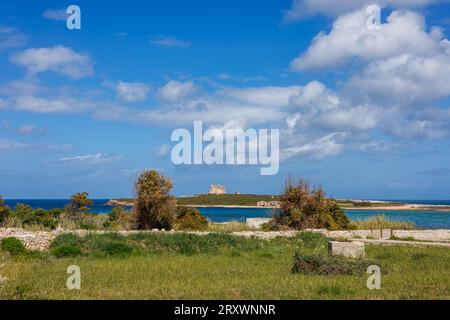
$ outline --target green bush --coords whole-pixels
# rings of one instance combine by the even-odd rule
[[[364,259],[352,259],[336,256],[332,256],[324,254],[318,255],[304,255],[296,253],[294,257],[294,261],[292,269],[291,268],[292,273],[296,273],[308,275],[332,275],[336,274],[351,275],[361,275],[365,274],[368,266],[373,265],[377,265],[377,263]]]
[[[50,251],[52,254],[58,258],[70,257],[74,257],[82,255],[82,251],[79,247],[67,244],[60,244],[60,245],[53,247]]]
[[[26,248],[25,247],[22,243],[21,241],[14,237],[9,237],[1,240],[0,247],[2,251],[4,251],[8,252],[13,255],[17,255],[22,254],[26,252]]]
[[[10,211],[9,207],[4,204],[4,201],[1,195],[0,197],[0,223],[4,222],[9,215]]]
[[[39,209],[33,209],[31,206],[19,203],[18,203],[13,211],[9,211],[9,216],[12,221],[20,221],[20,225],[24,227],[40,226],[46,228],[51,229],[55,229],[59,223],[59,219],[62,209],[56,209],[46,210],[38,208]]]
[[[182,206],[178,206],[176,210],[176,214],[175,225],[177,229],[182,230],[205,230],[208,226],[208,222],[206,218],[195,208]]]
[[[105,243],[103,247],[101,249],[101,253],[103,253],[109,256],[117,256],[124,257],[128,256],[132,254],[135,248],[134,246],[127,243],[121,242],[108,242],[110,243]]]
[[[327,228],[333,230],[347,229],[350,224],[349,220],[345,213],[340,209],[335,200],[326,198],[324,193],[321,188],[312,189],[307,182],[303,180],[296,181],[288,179],[283,192],[280,196],[280,210],[274,214],[272,221],[262,227],[273,230],[279,230],[283,228],[288,228],[300,230],[311,228]]]
[[[54,248],[62,245],[69,246],[81,246],[83,242],[83,238],[80,236],[76,234],[70,233],[64,233],[59,235],[54,238],[50,245],[50,248]]]

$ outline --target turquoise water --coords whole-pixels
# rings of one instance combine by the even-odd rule
[[[410,221],[416,223],[417,227],[422,228],[440,229],[438,228],[450,229],[450,212],[420,211],[383,211],[381,212],[373,210],[347,210],[348,217],[353,220],[361,220],[382,213],[390,219],[400,221]],[[273,209],[259,208],[222,208],[210,207],[206,208],[202,207],[198,210],[209,219],[214,222],[239,221],[244,221],[248,218],[260,218],[269,217]],[[51,209],[52,208],[63,208],[70,200],[41,199],[37,200],[21,199],[19,200],[5,200],[6,204],[12,208],[18,203],[22,203],[27,204],[35,208]],[[102,214],[109,213],[112,207],[106,205],[107,199],[94,199],[94,204],[90,211],[95,213]],[[437,201],[417,200],[401,201],[405,203],[413,203],[434,204],[441,205],[450,204],[448,200]]]
[[[363,220],[376,215],[383,214],[391,220],[402,221],[407,221],[414,222],[418,228],[437,229],[450,229],[450,212],[420,211],[384,211],[380,212],[372,210],[345,210],[351,220]],[[270,217],[272,210],[268,209],[250,208],[198,208],[198,210],[210,220],[216,222],[223,222],[232,220],[241,221],[245,221],[246,218]]]

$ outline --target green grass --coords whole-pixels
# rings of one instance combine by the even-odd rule
[[[64,245],[79,247],[83,254],[76,257],[57,258],[48,252],[33,256],[12,256],[0,253],[0,274],[9,279],[0,289],[0,299],[414,299],[450,299],[450,250],[435,248],[386,247],[366,246],[367,259],[379,262],[382,272],[388,272],[382,276],[381,290],[370,290],[366,288],[367,275],[311,275],[295,274],[291,272],[296,252],[312,255],[326,254],[326,239],[317,234],[304,233],[291,239],[277,239],[269,241],[240,238],[225,234],[214,234],[209,236],[156,234],[140,234],[124,237],[115,235],[93,236],[81,239],[72,237],[61,238],[55,242],[53,248]],[[82,272],[81,290],[67,290],[66,285],[67,276],[66,271],[69,265],[79,265]],[[125,249],[126,255],[116,254],[117,247],[111,249],[111,244],[120,244],[132,247],[132,253]]]
[[[251,231],[256,229],[249,226],[249,225],[243,222],[231,221],[232,222],[222,223],[209,223],[208,227],[206,231],[215,232],[232,232]]]
[[[279,196],[265,195],[243,194],[227,194],[221,195],[202,194],[188,197],[177,197],[177,205],[226,205],[249,206],[256,206],[258,201],[275,201],[279,200]]]
[[[407,230],[411,230],[416,229],[416,225],[412,222],[402,221],[395,221],[390,219],[384,215],[378,215],[362,220],[355,220],[351,221],[353,225],[355,225],[357,229],[361,230],[386,229]]]

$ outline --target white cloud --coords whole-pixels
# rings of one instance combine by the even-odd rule
[[[21,47],[25,45],[28,39],[28,36],[27,36],[21,32],[16,28],[3,26],[0,25],[0,51],[7,49],[16,48]]]
[[[62,153],[75,151],[73,145],[67,144],[62,145],[48,144],[29,144],[0,138],[0,151],[37,151]]]
[[[225,96],[229,99],[233,99],[243,103],[256,106],[277,108],[290,105],[291,99],[301,93],[301,86],[295,86],[281,87],[269,86],[267,87],[259,87],[237,88],[230,88],[224,89],[218,92],[221,95]]]
[[[45,10],[42,14],[43,18],[51,20],[59,21],[63,21],[67,19],[66,7],[61,9],[49,9]]]
[[[440,42],[442,35],[439,29],[433,29],[428,33],[425,29],[425,19],[418,13],[393,11],[387,19],[387,23],[383,23],[380,30],[369,30],[366,25],[367,16],[364,10],[339,17],[333,24],[333,29],[327,34],[319,32],[306,52],[291,62],[291,70],[300,71],[337,67],[355,57],[364,61],[371,61],[375,59],[382,59],[396,56],[403,53],[422,55],[433,55],[440,51]]]
[[[15,54],[10,58],[12,63],[22,66],[27,69],[30,74],[37,74],[42,72],[51,71],[61,74],[73,79],[78,79],[93,75],[93,63],[88,55],[78,53],[69,48],[60,45],[50,48],[36,48],[28,49],[20,53]]]
[[[181,40],[176,38],[172,36],[153,36],[150,42],[152,46],[163,48],[170,48],[181,49],[190,47],[192,45],[190,42]]]
[[[360,73],[352,77],[345,86],[346,91],[354,100],[375,103],[380,105],[391,106],[395,105],[403,107],[421,105],[435,101],[450,95],[450,55],[449,53],[440,53],[435,55],[422,57],[406,54],[383,60],[375,61],[369,64],[367,68]]]
[[[25,124],[17,128],[17,133],[23,136],[42,136],[46,134],[47,133],[46,130],[38,127],[34,124]]]
[[[289,10],[285,10],[283,13],[284,20],[288,22],[293,22],[302,19],[317,15],[336,16],[340,15],[369,6],[369,5],[378,4],[381,6],[388,6],[394,8],[405,8],[424,7],[431,4],[449,1],[447,0],[376,0],[378,1],[370,0],[293,0],[292,6]]]
[[[170,155],[171,147],[171,146],[167,144],[164,144],[160,146],[156,153],[156,156],[159,158],[166,158]]]
[[[42,113],[78,113],[93,109],[102,107],[102,103],[96,102],[91,98],[88,90],[83,91],[72,87],[61,87],[51,88],[39,85],[37,82],[25,81],[17,81],[0,85],[0,93],[4,98],[4,108],[20,111]]]
[[[133,83],[129,82],[125,82],[119,81],[116,87],[118,95],[120,100],[127,103],[131,103],[140,102],[146,100],[148,94],[150,90],[150,88],[147,84],[135,82]]]
[[[300,157],[310,158],[318,160],[339,155],[344,151],[345,147],[344,143],[340,141],[345,137],[345,133],[341,132],[335,132],[319,138],[309,143],[303,145],[286,148],[281,151],[281,157],[285,160],[291,158],[295,156]]]
[[[161,100],[168,102],[176,102],[186,98],[193,94],[198,89],[192,81],[181,82],[172,80],[158,90],[158,95]]]
[[[58,160],[59,162],[70,163],[79,163],[93,165],[99,164],[108,163],[121,159],[122,158],[116,155],[111,155],[100,153],[96,153],[98,154],[86,155],[82,155],[62,158]]]

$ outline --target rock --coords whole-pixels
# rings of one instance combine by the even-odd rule
[[[268,222],[272,219],[268,218],[248,218],[246,219],[246,223],[249,227],[256,228],[260,228],[262,225],[263,224]]]
[[[328,243],[328,249],[329,253],[333,256],[342,256],[350,258],[357,258],[364,257],[365,252],[364,251],[364,243],[355,241],[353,242],[345,242],[331,241],[329,242]]]

